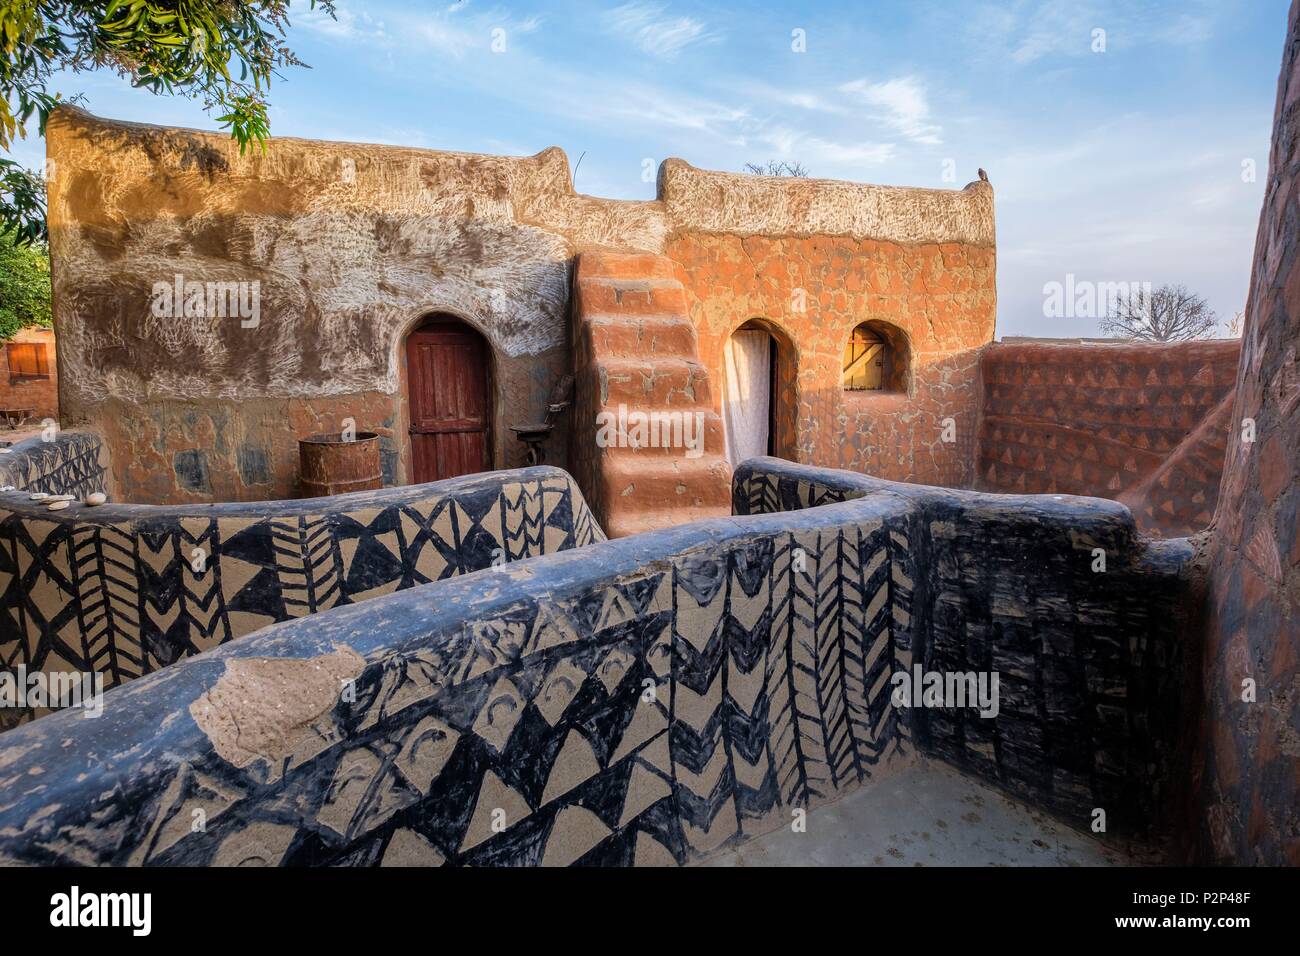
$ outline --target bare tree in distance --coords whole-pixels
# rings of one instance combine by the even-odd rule
[[[1115,337],[1157,342],[1186,341],[1208,337],[1217,325],[1217,317],[1206,300],[1181,285],[1163,285],[1150,292],[1141,287],[1117,299],[1110,307],[1107,316],[1099,322],[1102,332]]]
[[[1234,315],[1232,319],[1224,323],[1226,329],[1230,337],[1237,338],[1241,337],[1244,325],[1244,310],[1239,310]]]
[[[808,170],[798,161],[790,162],[771,160],[764,164],[746,163],[744,168],[746,172],[757,175],[780,177],[808,178]]]

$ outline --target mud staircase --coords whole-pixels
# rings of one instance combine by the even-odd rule
[[[730,468],[725,458],[722,420],[714,410],[709,371],[699,362],[696,331],[689,317],[685,289],[675,277],[672,260],[656,255],[584,251],[578,258],[574,277],[572,327],[576,389],[570,455],[576,478],[609,537],[619,537],[711,517],[730,516]],[[694,451],[677,441],[639,442],[634,421],[660,415],[659,422],[681,421],[680,436],[693,439]],[[604,429],[605,442],[598,442],[602,423],[617,423]]]

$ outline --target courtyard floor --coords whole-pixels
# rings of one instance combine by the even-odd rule
[[[920,762],[809,813],[806,832],[796,833],[786,826],[703,863],[707,866],[1119,866],[1152,862],[1150,851],[1124,851],[1102,843],[941,764]]]

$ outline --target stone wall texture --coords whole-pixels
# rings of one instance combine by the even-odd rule
[[[1300,3],[1292,3],[1280,74],[1268,181],[1257,238],[1242,344],[1242,356],[1230,415],[1235,434],[1228,446],[1222,493],[1204,560],[1209,577],[1206,611],[1207,625],[1197,802],[1192,811],[1200,838],[1197,849],[1202,858],[1222,862],[1300,865],[1300,359]],[[1254,442],[1241,441],[1241,424],[1248,418],[1255,422]],[[1245,680],[1255,682],[1254,702],[1243,699]]]
[[[1208,527],[1217,501],[1225,450],[1232,433],[1227,410],[1241,347],[1237,340],[1164,344],[996,343],[984,349],[979,363],[983,389],[974,487],[992,492],[1080,494],[1119,499],[1132,508],[1143,531],[1170,536],[1187,535]]]

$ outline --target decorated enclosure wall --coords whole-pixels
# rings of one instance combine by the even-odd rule
[[[34,439],[17,446],[0,467],[0,481],[26,490],[0,493],[0,666],[9,671],[99,673],[109,688],[277,622],[314,614],[429,582],[527,557],[582,546],[605,538],[568,474],[546,466],[401,488],[305,500],[207,506],[81,505],[52,513],[28,491],[84,495],[100,488],[107,464],[105,448],[92,433],[64,433],[55,443]],[[30,708],[0,708],[0,729],[33,716]]]
[[[995,342],[984,350],[980,362],[983,391],[975,484],[979,490],[1047,494],[1081,494],[1117,499],[1130,506],[1143,531],[1166,536],[1187,535],[1207,528],[1216,507],[1226,445],[1235,431],[1229,420],[1229,401],[1241,348],[1237,340],[1160,343]]]
[[[1051,808],[1080,829],[1090,826],[1095,808],[1106,810],[1110,826],[1168,836],[1174,811],[1185,794],[1189,743],[1183,725],[1198,657],[1188,639],[1192,550],[1186,541],[1150,541],[1137,535],[1131,514],[1121,505],[1096,499],[1061,496],[995,496],[883,481],[845,472],[799,466],[773,459],[753,459],[736,472],[733,507],[739,515],[801,509],[862,497],[898,499],[908,502],[907,520],[895,531],[895,547],[909,554],[890,580],[896,600],[905,599],[906,614],[895,615],[897,666],[941,673],[998,672],[1001,712],[991,720],[968,709],[910,708],[904,723],[916,748],[973,773],[1034,804]]]
[[[858,476],[759,462],[738,477],[737,505],[780,512],[704,522],[483,570],[268,628],[110,691],[98,720],[64,710],[10,732],[0,780],[9,796],[0,812],[0,861],[93,864],[439,865],[683,864],[790,822],[792,809],[808,809],[889,773],[920,746],[1079,822],[1100,801],[1111,810],[1111,832],[1148,831],[1160,795],[1177,662],[1149,632],[1159,622],[1135,617],[1126,588],[1172,587],[1176,551],[1154,564],[1133,549],[1122,508],[1104,502],[1012,500],[880,484],[856,500],[833,503]],[[891,676],[899,667],[958,663],[1008,668],[1006,709],[982,731],[951,715],[905,715],[891,701]],[[1059,575],[1071,583],[1090,539],[1117,550],[1115,575],[1077,634],[1060,634]],[[1035,541],[1037,562],[992,564],[982,578],[958,580],[966,550],[1000,527]],[[1074,643],[1064,660],[1036,663],[1033,642]],[[1058,673],[1070,679],[1044,712],[1041,682]],[[1013,622],[1008,595],[1043,588]],[[1035,733],[1043,736],[1040,753],[1025,749]]]

